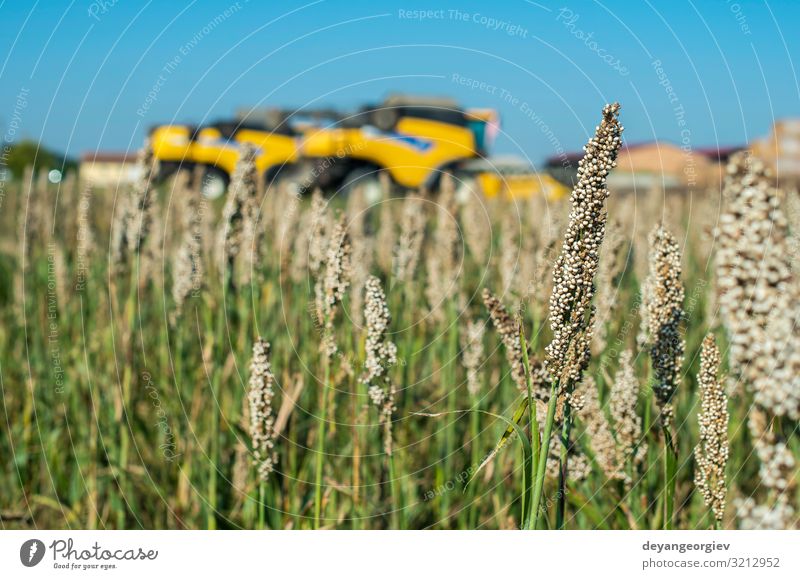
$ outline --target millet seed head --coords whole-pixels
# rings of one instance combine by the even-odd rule
[[[277,454],[274,449],[276,436],[275,427],[275,419],[272,403],[274,395],[274,378],[269,357],[271,352],[269,343],[260,338],[255,341],[253,346],[248,387],[250,430],[253,452],[253,461],[256,468],[259,481],[265,483],[274,469],[277,459]]]
[[[681,256],[679,247],[671,233],[659,224],[651,233],[649,238],[651,251],[649,264],[650,270],[644,285],[643,298],[643,325],[647,338],[647,344],[650,354],[654,378],[653,388],[656,401],[661,412],[662,423],[666,425],[670,423],[673,412],[672,400],[679,383],[685,345],[680,330],[683,313],[684,289],[681,280]]]
[[[699,427],[699,442],[694,451],[696,466],[694,482],[706,505],[710,507],[717,521],[721,521],[725,510],[726,494],[725,471],[729,456],[727,395],[723,383],[718,376],[720,361],[720,356],[713,334],[708,334],[703,342],[701,354],[701,366],[698,378],[701,400],[701,410],[698,417]]]
[[[366,282],[365,291],[366,295],[364,313],[367,329],[365,371],[361,379],[362,383],[367,387],[370,398],[379,411],[381,423],[385,430],[384,449],[389,456],[392,452],[391,435],[392,414],[395,410],[395,386],[388,373],[389,369],[397,364],[397,346],[389,339],[388,334],[391,317],[384,292],[379,279],[372,275]]]
[[[600,249],[604,235],[607,216],[605,202],[609,194],[606,184],[607,177],[616,164],[616,159],[621,143],[622,127],[618,121],[619,103],[605,105],[602,114],[603,118],[594,135],[585,147],[585,154],[578,167],[578,181],[571,195],[571,210],[560,253],[553,272],[553,288],[550,300],[550,321],[553,337],[546,350],[548,372],[565,387],[579,383],[583,372],[589,361],[589,347],[594,318],[594,309],[591,302],[594,294],[594,278],[597,271]]]

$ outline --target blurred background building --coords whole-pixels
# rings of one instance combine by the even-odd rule
[[[753,153],[772,165],[780,180],[796,183],[800,180],[800,118],[777,120],[768,136],[755,140],[750,147]]]
[[[79,168],[80,178],[85,182],[100,187],[115,187],[121,184],[134,182],[136,176],[135,167],[136,153],[106,152],[85,152],[81,157]]]

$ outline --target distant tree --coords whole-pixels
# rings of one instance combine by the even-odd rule
[[[34,170],[57,168],[62,165],[56,154],[40,146],[34,141],[24,140],[14,144],[9,152],[6,165],[11,172],[14,178],[20,178],[24,172],[26,167],[33,166]]]

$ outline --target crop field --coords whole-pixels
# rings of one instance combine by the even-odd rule
[[[795,190],[780,188],[760,160],[740,153],[729,161],[724,181],[707,190],[620,194],[605,184],[621,144],[624,110],[607,104],[586,150],[572,195],[561,200],[487,198],[455,176],[444,175],[435,191],[398,192],[385,181],[380,199],[315,191],[301,196],[283,185],[263,186],[250,150],[244,149],[225,197],[211,202],[198,193],[198,175],[184,170],[161,183],[147,143],[139,154],[137,183],[115,189],[95,189],[71,176],[55,186],[36,173],[6,184],[0,220],[0,523],[4,529],[534,529],[676,529],[797,528],[800,399],[800,278],[800,198]]]

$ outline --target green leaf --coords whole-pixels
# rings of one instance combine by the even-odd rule
[[[435,413],[413,413],[414,415],[434,418],[450,414],[474,412],[487,415],[502,421],[507,424],[507,428],[493,449],[484,459],[465,484],[464,490],[477,475],[497,454],[505,446],[516,432],[523,445],[524,456],[527,467],[532,459],[532,453],[530,442],[527,438],[524,431],[519,425],[523,418],[528,408],[528,398],[524,397],[514,413],[511,419],[488,411],[474,409]]]
[[[516,433],[527,447],[526,456],[530,453],[530,444],[524,432],[518,425],[522,420],[528,408],[529,401],[527,397],[524,397],[510,420],[498,415],[487,413],[500,419],[509,425],[502,435],[493,449],[484,459],[467,481],[465,488],[477,475],[504,447],[514,434]]]

